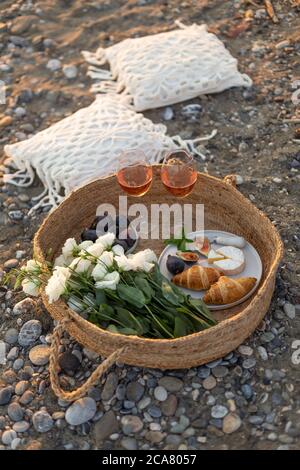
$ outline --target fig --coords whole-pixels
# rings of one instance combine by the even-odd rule
[[[198,261],[199,260],[199,256],[197,253],[190,251],[185,252],[181,251],[177,251],[176,255],[185,262],[188,263],[194,263]]]
[[[81,236],[81,240],[84,241],[89,240],[94,242],[96,241],[98,237],[96,231],[96,230],[89,229],[85,229],[82,233]]]
[[[198,237],[197,239],[196,237],[195,244],[197,249],[202,255],[207,257],[210,250],[210,243],[207,237]]]
[[[183,260],[177,257],[178,256],[169,255],[167,259],[166,265],[169,272],[174,275],[177,274],[181,273],[184,269],[185,268],[185,264]]]
[[[129,248],[128,244],[127,244],[126,240],[121,239],[123,240],[116,239],[116,243],[115,241],[114,245],[119,245],[123,247],[125,254]]]
[[[134,245],[136,240],[133,236],[133,232],[132,234],[131,231],[127,230],[124,230],[119,234],[118,239],[121,240],[125,240],[128,246],[128,248],[130,248]]]

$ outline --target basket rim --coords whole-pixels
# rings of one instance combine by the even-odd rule
[[[118,333],[113,333],[93,324],[68,307],[66,303],[61,299],[50,304],[47,297],[44,286],[41,290],[41,295],[46,308],[50,313],[52,309],[59,310],[70,317],[77,327],[80,325],[88,325],[88,327],[97,329],[100,335],[115,340],[119,338],[123,344],[132,344],[141,345],[144,343],[150,344],[173,345],[188,341],[195,337],[200,338],[210,332],[218,333],[226,326],[246,315],[256,306],[267,288],[271,278],[277,270],[284,253],[284,247],[280,236],[276,228],[264,212],[259,209],[238,190],[230,183],[214,176],[199,172],[197,173],[202,177],[207,178],[226,189],[234,192],[236,198],[241,202],[253,210],[254,209],[273,233],[277,246],[273,261],[264,280],[260,284],[249,304],[245,308],[235,315],[229,318],[219,321],[216,325],[204,330],[181,337],[172,339],[147,338],[134,335],[125,335]],[[56,210],[61,210],[76,193],[89,186],[93,185],[99,181],[115,177],[115,174],[102,178],[98,178],[73,190],[62,202],[59,207],[49,213],[36,233],[33,242],[34,255],[36,256],[37,260],[43,263],[46,261],[39,243],[39,238],[46,225],[48,224]],[[161,164],[157,164],[152,167],[161,167]]]

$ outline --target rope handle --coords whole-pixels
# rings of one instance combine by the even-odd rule
[[[226,175],[223,179],[224,182],[234,187],[235,188],[236,188],[237,182],[237,180],[236,175],[232,174],[228,175]]]
[[[117,362],[122,355],[129,347],[125,346],[115,351],[104,360],[94,371],[84,384],[72,391],[66,391],[62,389],[59,379],[59,371],[60,369],[58,364],[60,340],[65,328],[66,323],[73,321],[70,319],[64,319],[53,329],[52,341],[50,350],[49,367],[51,386],[57,397],[66,401],[74,401],[86,395],[90,388],[96,384],[107,370],[116,362]]]

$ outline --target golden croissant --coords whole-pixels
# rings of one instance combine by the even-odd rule
[[[203,267],[199,265],[195,265],[179,274],[175,275],[172,279],[172,282],[177,285],[186,288],[199,291],[208,289],[213,283],[217,281],[222,274],[220,271],[214,268],[207,267]]]
[[[233,279],[226,276],[221,276],[218,281],[211,286],[208,292],[204,295],[203,300],[206,304],[218,304],[220,305],[229,304],[239,300],[245,296],[246,294],[250,292],[256,283],[257,279],[253,277],[245,277]]]

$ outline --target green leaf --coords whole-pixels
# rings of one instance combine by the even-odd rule
[[[102,305],[100,304],[105,304],[107,303],[107,299],[105,293],[102,289],[98,289],[95,291],[96,297],[96,302],[95,302],[97,306]]]
[[[169,282],[163,281],[161,286],[162,292],[163,295],[166,300],[173,305],[176,306],[180,305],[180,302],[172,287]]]
[[[119,333],[119,331],[117,327],[113,324],[110,324],[106,329],[111,332],[114,333]]]
[[[137,277],[136,275],[134,281],[137,287],[141,289],[145,297],[146,301],[146,303],[149,303],[152,298],[155,294],[155,292],[150,285],[147,280],[143,277],[138,275]]]
[[[117,287],[117,292],[120,298],[124,300],[130,304],[135,306],[138,308],[142,308],[146,303],[146,299],[142,291],[136,288],[131,286],[127,286],[123,284],[118,284]]]
[[[134,335],[138,336],[138,332],[135,330],[131,328],[119,328],[119,333],[121,333],[127,335]]]
[[[185,336],[189,333],[189,329],[188,324],[182,317],[178,316],[175,318],[174,327],[174,337],[180,337]]]

